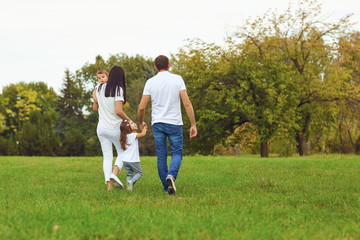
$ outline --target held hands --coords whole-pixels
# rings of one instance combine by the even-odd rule
[[[148,127],[144,121],[143,123],[143,130],[141,131],[144,131],[146,133],[148,129]]]
[[[145,131],[147,131],[147,124],[145,122],[141,122],[143,123],[140,123],[140,128],[141,132],[145,127]]]
[[[145,122],[143,122],[138,125],[140,125],[141,133],[139,133],[137,134],[137,138],[141,138],[145,136],[147,131],[147,126]]]

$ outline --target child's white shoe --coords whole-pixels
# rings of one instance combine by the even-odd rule
[[[131,181],[128,181],[127,184],[127,190],[129,191],[133,191],[133,185]]]

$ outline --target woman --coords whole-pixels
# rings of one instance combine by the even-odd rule
[[[120,141],[120,125],[123,120],[131,121],[123,111],[123,106],[126,102],[125,74],[123,68],[119,66],[114,66],[110,71],[108,81],[99,86],[96,92],[96,98],[94,98],[94,110],[98,111],[99,115],[99,120],[97,128],[97,134],[100,142],[103,155],[103,169],[108,191],[112,189],[112,181],[116,187],[123,188],[121,181],[116,176],[120,171],[122,167],[122,161],[119,156],[121,150]],[[113,152],[112,145],[114,145],[116,149],[118,166],[114,166],[114,175],[112,172]]]

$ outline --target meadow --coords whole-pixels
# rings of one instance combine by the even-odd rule
[[[164,193],[158,176],[155,157],[140,157],[144,176],[134,186],[134,192],[116,189],[107,192],[104,182],[101,157],[0,157],[0,239],[360,239],[360,157],[353,155],[315,155],[304,157],[279,157],[261,158],[257,156],[224,157],[202,156],[185,156],[176,182],[177,192],[173,197]],[[122,170],[119,177],[122,182],[126,182],[125,172]]]

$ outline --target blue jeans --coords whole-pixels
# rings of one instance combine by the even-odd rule
[[[169,176],[173,177],[174,180],[176,180],[178,174],[182,159],[183,153],[183,132],[182,125],[177,125],[162,123],[156,123],[152,125],[152,129],[155,140],[157,157],[157,161],[158,173],[161,181],[164,187],[164,191],[167,191],[168,187],[166,181],[166,177]],[[167,159],[168,151],[167,142],[167,138],[169,139],[171,152],[171,156],[172,156],[169,169],[168,171]]]

